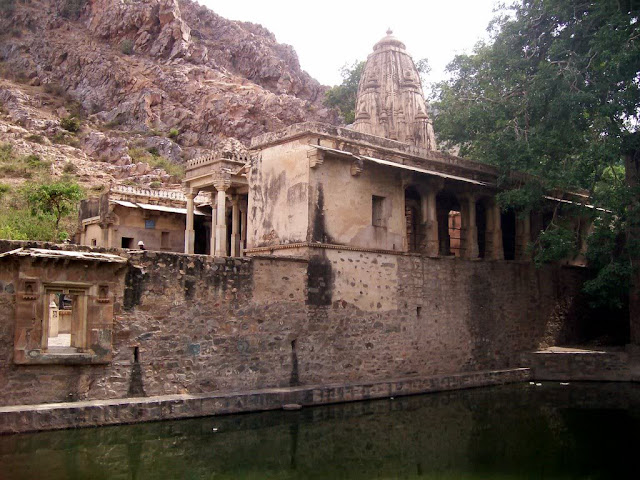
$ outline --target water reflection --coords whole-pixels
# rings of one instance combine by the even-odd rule
[[[640,424],[640,385],[626,384],[546,384],[538,388],[527,384],[305,409],[297,412],[274,412],[128,426],[51,432],[0,437],[0,478],[5,479],[329,479],[498,479],[545,478],[572,479],[636,478],[637,472],[632,467]]]

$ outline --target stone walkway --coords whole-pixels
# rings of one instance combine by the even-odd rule
[[[257,411],[272,410],[295,406],[308,406],[386,398],[390,397],[522,382],[530,380],[530,371],[526,368],[472,372],[438,376],[401,378],[382,381],[275,388],[238,392],[168,395],[138,398],[125,398],[31,405],[20,405],[0,407],[0,434],[133,423]]]

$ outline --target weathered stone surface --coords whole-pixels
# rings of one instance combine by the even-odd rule
[[[520,382],[529,380],[529,368],[418,378],[407,378],[368,383],[358,383],[293,387],[213,394],[180,394],[140,398],[88,401],[27,406],[0,407],[0,434],[131,423],[278,409],[296,410],[304,406],[321,405],[417,394]]]
[[[0,55],[7,69],[15,74],[38,79],[43,86],[60,90],[93,114],[92,119],[119,130],[156,131],[167,133],[172,129],[178,130],[181,146],[189,150],[188,157],[195,156],[202,147],[211,148],[231,136],[247,143],[253,136],[306,120],[338,123],[337,113],[324,107],[322,103],[326,89],[301,69],[293,47],[276,43],[274,35],[259,25],[227,20],[206,8],[188,0],[145,0],[137,2],[122,2],[118,0],[97,0],[87,3],[78,20],[66,19],[58,14],[58,6],[46,0],[34,0],[30,2],[17,2],[14,15],[0,18],[0,30],[20,29],[21,35],[4,37]],[[133,45],[129,55],[123,45]]]
[[[522,353],[574,340],[572,327],[579,310],[579,291],[584,271],[566,268],[535,269],[531,264],[504,261],[479,262],[332,249],[324,251],[324,268],[316,269],[311,261],[276,257],[213,259],[205,256],[149,252],[119,252],[130,259],[131,266],[114,298],[113,359],[109,365],[50,366],[22,366],[13,364],[14,296],[6,286],[0,295],[0,389],[1,405],[123,398],[134,381],[140,383],[147,395],[189,394],[286,387],[295,379],[299,385],[322,385],[336,383],[371,382],[415,376],[443,375],[522,366]],[[11,264],[0,263],[0,281],[7,285],[14,283]],[[0,241],[0,250],[9,251],[21,243]],[[140,378],[134,378],[135,348],[138,348]]]
[[[407,54],[405,45],[393,36],[391,31],[387,31],[387,35],[375,45],[373,53],[369,55],[359,83],[355,112],[355,121],[352,128],[360,132],[380,136],[432,150],[436,149],[435,136],[423,94],[420,77],[411,57]]]

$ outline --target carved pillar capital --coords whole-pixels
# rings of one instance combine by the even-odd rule
[[[231,178],[229,174],[221,173],[214,177],[213,181],[213,185],[218,192],[223,191],[221,192],[226,192],[231,186]]]

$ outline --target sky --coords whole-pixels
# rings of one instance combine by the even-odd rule
[[[497,0],[368,0],[318,0],[314,1],[270,0],[198,0],[225,18],[258,23],[273,32],[278,42],[292,45],[297,53],[303,70],[325,85],[341,84],[340,69],[343,65],[366,59],[374,44],[384,36],[387,29],[391,28],[397,38],[405,43],[408,53],[416,60],[427,57],[433,70],[425,81],[434,82],[447,78],[445,67],[457,53],[470,52],[477,41],[487,37],[486,29],[493,15]]]

